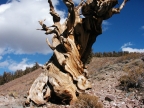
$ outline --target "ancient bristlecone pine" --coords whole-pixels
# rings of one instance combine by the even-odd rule
[[[75,101],[77,100],[76,94],[83,92],[88,89],[91,88],[91,83],[88,81],[87,76],[87,72],[85,64],[91,50],[92,46],[95,41],[97,36],[102,33],[102,30],[101,25],[103,21],[109,18],[114,14],[116,14],[120,12],[120,11],[124,6],[127,1],[128,0],[124,0],[122,4],[121,4],[119,8],[114,8],[114,6],[119,3],[118,2],[117,0],[85,0],[87,1],[82,0],[78,6],[75,6],[72,0],[63,0],[68,9],[68,15],[66,21],[62,24],[60,24],[60,17],[58,13],[56,13],[51,0],[48,0],[48,1],[50,8],[50,13],[53,18],[53,20],[54,24],[52,26],[48,27],[43,23],[45,20],[39,22],[42,27],[43,28],[39,30],[44,30],[46,35],[50,34],[54,34],[52,40],[52,45],[47,38],[47,43],[52,50],[53,50],[53,54],[51,58],[43,67],[43,71],[39,76],[34,82],[31,87],[28,93],[28,98],[27,96],[26,104],[29,104],[32,100],[36,105],[40,105],[44,104],[50,100],[58,98],[64,103],[68,103],[70,104]],[[81,18],[80,15],[84,15]]]

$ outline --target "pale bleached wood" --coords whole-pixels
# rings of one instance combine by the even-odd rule
[[[43,66],[43,71],[39,76],[34,82],[31,87],[28,93],[28,98],[27,96],[26,104],[30,104],[28,103],[33,102],[37,105],[41,105],[44,104],[51,99],[54,99],[58,97],[61,101],[63,104],[68,103],[70,104],[77,100],[76,93],[80,93],[83,92],[88,89],[91,88],[91,84],[87,78],[88,78],[88,72],[85,65],[87,59],[90,53],[93,44],[96,40],[96,37],[102,33],[102,30],[101,25],[103,21],[109,18],[114,14],[118,14],[125,5],[128,0],[124,0],[122,4],[121,4],[119,8],[117,8],[113,7],[119,2],[116,0],[86,0],[88,1],[81,0],[81,1],[78,6],[75,6],[73,1],[71,0],[63,0],[68,10],[68,15],[66,20],[62,25],[60,22],[60,16],[55,10],[51,0],[48,0],[49,5],[50,9],[50,13],[53,18],[54,25],[48,27],[44,22],[46,19],[39,21],[39,23],[42,27],[42,29],[37,29],[40,30],[44,30],[46,35],[51,34],[53,34],[52,43],[50,43],[47,37],[46,41],[48,45],[53,51],[53,55],[49,61]]]

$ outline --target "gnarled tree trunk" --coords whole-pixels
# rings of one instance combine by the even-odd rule
[[[52,45],[47,38],[47,43],[54,53],[50,60],[43,66],[43,71],[39,76],[34,82],[31,87],[25,104],[29,104],[32,100],[35,104],[40,105],[44,104],[51,99],[59,98],[64,103],[70,103],[76,100],[77,100],[76,93],[80,93],[90,88],[91,88],[91,83],[88,81],[87,76],[87,72],[85,64],[91,50],[91,48],[96,39],[97,36],[102,33],[102,29],[101,27],[102,21],[107,19],[111,17],[112,15],[120,12],[120,11],[124,6],[127,1],[128,0],[124,0],[120,7],[118,8],[114,8],[114,6],[119,2],[116,0],[87,0],[86,2],[82,0],[79,5],[75,7],[73,1],[71,0],[63,0],[68,9],[68,16],[65,22],[66,23],[60,24],[60,18],[59,14],[55,12],[53,5],[51,0],[48,0],[48,1],[50,8],[50,14],[52,15],[54,24],[52,26],[48,27],[43,23],[45,20],[39,22],[42,27],[43,28],[39,30],[44,30],[46,35],[49,34],[54,34],[53,38],[52,39]],[[84,17],[80,17],[80,14],[84,15],[82,16]]]

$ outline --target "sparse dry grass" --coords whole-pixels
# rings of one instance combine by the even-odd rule
[[[117,59],[116,63],[117,63],[121,62],[125,60],[136,59],[142,57],[142,54],[140,53],[129,53],[129,54],[119,57],[119,59]]]
[[[127,75],[121,76],[119,80],[121,84],[124,88],[122,89],[127,90],[129,90],[129,88],[141,88],[143,86],[144,80],[144,63],[143,61],[139,59],[139,60],[136,61],[136,60],[132,62],[129,64],[130,63],[126,64],[123,68],[123,72],[124,71],[127,73],[125,74]],[[131,55],[133,56],[131,57],[137,57],[135,56]]]
[[[72,106],[70,107],[73,108],[103,108],[103,106],[101,102],[100,103],[98,99],[100,99],[98,97],[87,94],[80,94],[78,98],[78,101]]]
[[[16,98],[18,97],[18,95],[15,91],[11,91],[7,94],[10,96]]]
[[[127,89],[128,89],[131,82],[134,82],[132,83],[134,86],[132,87],[136,87],[135,85],[138,85],[140,88],[141,86],[142,75],[144,80],[144,71],[141,70],[144,69],[144,64],[140,64],[144,61],[140,62],[134,62],[131,64],[128,63],[131,62],[138,58],[142,57],[141,56],[140,54],[131,54],[120,57],[112,57],[98,58],[94,57],[92,61],[89,65],[89,70],[93,81],[96,76],[99,72],[99,69],[103,68],[104,69],[104,73],[107,72],[104,67],[109,67],[109,66],[114,64],[117,63],[123,64],[123,71],[125,71],[126,75],[121,77],[120,79],[119,79],[122,85]],[[17,97],[17,95],[18,94],[19,97],[26,93],[26,92],[30,87],[32,85],[30,85],[33,81],[31,80],[33,80],[38,77],[38,76],[42,70],[40,69],[38,70],[36,70],[36,72],[29,73],[29,74],[17,79],[10,82],[0,87],[0,92],[4,94],[9,94],[9,96],[12,96]],[[46,104],[47,108],[84,108],[102,108],[102,104],[99,102],[97,97],[89,95],[90,94],[80,94],[79,98],[78,96],[78,101],[73,105],[71,106],[67,105],[58,105],[50,103]],[[13,91],[16,93],[12,93],[11,92],[11,91]],[[127,63],[122,61],[128,61]],[[102,80],[105,77],[101,77]],[[118,71],[116,70],[115,70],[116,72]],[[98,77],[100,77],[99,75]],[[19,88],[21,89],[18,89]]]

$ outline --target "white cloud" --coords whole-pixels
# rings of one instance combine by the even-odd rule
[[[107,26],[103,26],[102,29],[103,32],[107,31],[109,28]]]
[[[0,68],[4,68],[8,66],[9,64],[10,63],[6,60],[7,61],[0,62]]]
[[[109,29],[109,25],[111,25],[109,22],[104,20],[102,23],[102,31],[104,32],[108,30]]]
[[[0,5],[0,14],[4,12],[9,8],[10,8],[10,5],[12,4],[2,4],[4,5]]]
[[[80,0],[74,0],[72,1],[76,4],[78,4],[82,1]]]
[[[6,48],[0,48],[0,56],[3,55],[8,54],[14,52],[11,48],[10,48],[4,47]]]
[[[27,66],[28,67],[31,67],[35,64],[33,63],[29,63],[27,58],[23,58],[22,61],[18,62],[15,61],[11,59],[6,60],[2,62],[0,62],[0,68],[8,68],[10,71],[15,72],[17,70],[21,70],[19,69],[25,70]],[[40,63],[40,65],[41,65],[41,64]]]
[[[102,23],[104,25],[111,25],[109,22],[104,20]]]
[[[14,53],[14,50],[10,48],[4,47],[6,48],[0,48],[0,61],[3,57],[3,55],[12,53],[13,51]]]
[[[35,64],[31,63],[28,63],[28,59],[27,58],[23,58],[25,59],[22,59],[22,61],[18,63],[14,61],[11,61],[11,64],[9,64],[8,68],[10,71],[14,71],[22,69],[23,70],[27,69],[25,68],[27,67],[31,67]]]
[[[4,57],[0,56],[0,60]]]
[[[134,45],[130,42],[129,42],[125,44],[121,47],[122,51],[135,52],[144,53],[144,49],[140,49],[128,47]]]
[[[140,28],[144,30],[144,26],[143,26]]]
[[[135,52],[144,53],[144,49],[139,49],[128,47],[124,48],[123,47],[122,51]]]
[[[23,54],[31,54],[38,53],[47,54],[51,52],[50,48],[47,45],[45,40],[47,37],[51,38],[51,36],[47,35],[44,34],[44,32],[35,30],[38,28],[42,28],[41,27],[38,23],[38,21],[46,18],[46,22],[45,23],[49,26],[53,24],[51,15],[49,13],[49,5],[47,2],[47,0],[20,0],[20,2],[15,1],[17,0],[11,0],[13,1],[7,4],[1,5],[0,6],[0,26],[1,24],[0,32],[1,36],[0,37],[0,50],[3,49],[3,51],[4,52],[0,52],[0,56],[2,53],[4,54],[8,53]],[[60,15],[62,18],[63,21],[64,19],[64,12],[60,11],[57,10],[57,11]],[[54,5],[55,7],[58,3],[58,0],[54,0],[52,1]]]
[[[143,30],[144,30],[144,24],[143,27],[142,25],[140,29]],[[144,36],[144,33],[141,34]]]
[[[120,48],[127,48],[125,47],[130,46],[134,45],[130,42],[126,43]]]

